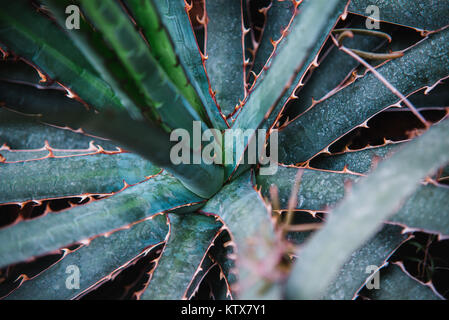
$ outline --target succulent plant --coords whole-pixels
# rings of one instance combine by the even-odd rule
[[[144,299],[196,299],[204,286],[215,299],[353,299],[380,274],[380,289],[367,291],[365,297],[376,299],[443,299],[431,282],[417,281],[400,262],[388,263],[392,254],[418,231],[434,234],[440,239],[449,234],[449,128],[446,80],[449,76],[449,0],[402,1],[324,0],[15,0],[0,3],[0,46],[3,56],[0,66],[0,217],[0,295],[8,299],[66,299],[87,298],[139,264],[141,272],[115,296]],[[408,113],[418,124],[402,139],[351,148],[351,141],[378,116],[391,113]],[[262,175],[266,164],[257,152],[258,164],[248,161],[254,140],[258,147],[270,145],[270,157],[278,156],[277,170]],[[180,145],[173,135],[178,129],[204,139]],[[188,162],[174,163],[172,150],[186,151]],[[211,161],[196,161],[208,147]],[[439,114],[438,118],[425,117],[429,111]],[[380,136],[388,137],[380,125]],[[372,16],[377,7],[381,17]],[[401,37],[401,31],[414,37]]]

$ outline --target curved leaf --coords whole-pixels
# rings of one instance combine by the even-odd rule
[[[283,36],[282,31],[288,26],[290,21],[294,16],[294,5],[292,1],[285,1],[273,0],[268,8],[266,22],[261,41],[257,51],[253,66],[253,70],[257,75],[261,72],[275,48],[274,47],[272,41],[278,41]]]
[[[400,208],[402,203],[410,197],[419,186],[421,180],[449,161],[449,140],[439,138],[449,134],[449,120],[447,119],[431,127],[426,133],[407,144],[386,161],[382,162],[372,174],[358,183],[339,205],[332,212],[323,228],[314,234],[312,238],[300,253],[301,260],[294,267],[287,287],[289,298],[314,298],[319,297],[354,251],[369,239],[378,229],[381,222],[391,216]]]
[[[242,101],[245,95],[244,62],[243,17],[242,0],[216,0],[212,1],[205,1],[205,9],[207,16],[207,24],[206,28],[207,38],[205,53],[207,57],[206,64],[206,68],[210,81],[212,90],[216,93],[216,99],[225,115],[230,115],[239,104],[239,99]]]
[[[406,0],[389,1],[381,0],[352,0],[348,11],[363,15],[369,15],[373,13],[368,7],[374,5],[379,9],[380,19],[386,21],[421,29],[428,30],[436,30],[448,25],[449,25],[449,0],[429,0],[419,1],[412,3]]]
[[[124,2],[132,15],[137,27],[141,28],[142,33],[149,44],[152,54],[160,64],[167,74],[170,79],[186,98],[191,105],[203,119],[207,119],[202,103],[192,85],[190,84],[182,64],[179,64],[179,60],[170,36],[167,31],[170,30],[162,24],[163,17],[157,10],[158,5],[167,7],[169,3],[161,1],[153,1],[127,0]],[[178,17],[187,19],[185,12]],[[174,19],[171,23],[175,23],[178,19]],[[176,3],[181,5],[181,0]]]
[[[394,264],[392,264],[380,270],[380,289],[366,291],[368,298],[375,300],[440,300],[443,298],[430,287],[419,282],[408,275],[398,266]]]
[[[304,170],[300,183],[295,210],[314,212],[319,211],[328,211],[350,194],[351,187],[356,188],[363,178],[360,174],[312,169],[305,169],[293,167],[279,167],[277,174],[272,176],[257,176],[257,184],[262,187],[262,195],[269,197],[269,187],[274,184],[279,190],[280,209],[285,211],[288,207],[288,203],[297,170]],[[437,232],[445,235],[449,234],[449,221],[448,216],[449,212],[445,209],[449,204],[449,188],[443,184],[428,184],[419,186],[404,202],[394,215],[388,218],[389,222],[401,225],[410,230],[423,230],[431,232]]]
[[[173,300],[184,298],[190,285],[203,261],[207,254],[207,250],[213,241],[215,236],[221,227],[221,223],[213,217],[208,217],[203,215],[195,214],[177,215],[169,214],[170,228],[170,234],[165,248],[162,253],[156,269],[151,279],[148,287],[141,296],[141,299],[148,300],[156,299]]]
[[[191,24],[187,13],[188,9],[184,1],[158,0],[153,2],[160,13],[161,20],[169,32],[176,52],[187,75],[193,86],[196,90],[205,108],[214,128],[223,129],[227,128],[226,124],[221,115],[216,103],[212,98],[210,94],[209,80],[206,75],[198,44]]]
[[[98,109],[111,108],[119,110],[123,108],[108,84],[99,78],[77,48],[61,29],[57,28],[53,22],[33,7],[31,2],[21,0],[12,2],[2,2],[0,13],[0,42],[9,50],[35,64],[39,69],[47,74],[53,81],[59,81],[80,96],[84,101]]]
[[[3,181],[0,187],[0,203],[22,202],[26,201],[68,197],[86,194],[107,194],[116,192],[124,187],[124,181],[131,185],[142,181],[146,178],[156,174],[161,170],[144,159],[135,155],[126,153],[108,154],[95,153],[90,155],[56,156],[35,160],[12,163],[0,163],[0,180]]]
[[[152,55],[147,45],[135,28],[129,18],[118,3],[93,0],[80,0],[81,7],[88,19],[101,34],[104,39],[111,47],[121,62],[122,66],[126,71],[130,79],[135,85],[139,93],[145,97],[146,107],[152,106],[156,112],[160,117],[162,122],[173,129],[180,128],[184,128],[190,132],[192,129],[192,122],[201,120],[198,115],[176,86],[172,82],[156,60]]]
[[[310,210],[315,211],[326,210],[327,207],[333,205],[342,199],[345,195],[345,182],[357,182],[362,176],[341,172],[336,172],[321,170],[305,169],[293,167],[288,167],[280,166],[275,175],[257,175],[257,184],[262,187],[261,192],[265,197],[269,197],[269,190],[271,185],[275,185],[279,192],[280,209],[287,209],[289,198],[291,194],[291,190],[295,182],[297,170],[304,170],[299,186],[299,190],[296,208],[298,210]]]
[[[34,256],[43,254],[91,237],[103,234],[112,230],[126,226],[134,222],[146,219],[158,213],[173,210],[179,207],[191,207],[192,212],[203,200],[186,189],[174,178],[164,172],[147,181],[127,189],[111,197],[73,208],[64,212],[46,215],[37,219],[21,222],[9,227],[0,230],[0,241],[5,244],[0,249],[0,261],[2,266],[25,260]]]
[[[374,147],[369,147],[359,150],[350,150],[342,153],[334,154],[328,156],[318,157],[313,160],[310,165],[315,168],[328,170],[343,171],[345,167],[349,171],[363,174],[366,173],[372,169],[375,161],[387,158],[393,154],[399,147],[401,143],[393,143]]]
[[[241,290],[238,294],[240,299],[273,299],[280,296],[279,288],[275,286],[267,292],[262,292],[262,288],[266,280],[262,281],[263,277],[253,266],[268,258],[273,251],[269,244],[275,242],[275,237],[269,211],[261,197],[254,189],[250,179],[250,173],[247,172],[226,186],[201,209],[202,212],[213,214],[218,216],[223,222],[230,234],[234,248],[234,252],[237,256],[238,279]]]
[[[326,290],[326,292],[320,299],[335,300],[352,299],[356,297],[357,293],[360,289],[369,279],[373,272],[372,267],[376,267],[380,268],[387,262],[385,262],[396,249],[407,239],[406,235],[402,234],[402,228],[385,224],[381,230],[364,245],[352,254],[349,260],[343,265],[336,278]],[[383,282],[381,277],[381,287]]]
[[[88,244],[82,246],[74,251],[63,249],[64,253],[62,260],[53,265],[34,278],[24,281],[21,286],[6,297],[12,300],[28,300],[32,299],[57,300],[75,298],[90,288],[95,287],[103,281],[115,275],[129,264],[138,256],[145,253],[145,249],[163,242],[168,231],[166,216],[160,215],[132,226],[127,229],[119,230],[107,236],[103,236],[92,239]],[[75,275],[79,275],[79,286],[73,286],[70,280]]]
[[[36,149],[44,147],[46,140],[52,148],[63,149],[88,149],[90,142],[105,149],[111,151],[118,149],[113,142],[66,129],[59,128],[34,121],[34,119],[0,107],[0,145],[6,145],[12,149]]]

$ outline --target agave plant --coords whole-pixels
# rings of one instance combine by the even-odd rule
[[[400,262],[387,264],[391,254],[418,230],[442,236],[449,234],[449,168],[449,115],[446,80],[449,76],[449,0],[402,1],[362,0],[200,0],[15,0],[0,3],[0,46],[3,56],[0,66],[0,209],[2,219],[0,233],[0,295],[10,299],[72,299],[90,296],[139,263],[143,270],[133,283],[125,285],[118,296],[145,299],[191,299],[206,285],[215,299],[352,299],[380,274],[380,289],[368,291],[369,299],[425,299],[442,298],[431,283],[414,279]],[[348,135],[367,127],[372,119],[387,112],[408,112],[420,123],[402,139],[348,149]],[[180,128],[191,134],[215,131],[208,141],[183,144],[191,160],[209,145],[212,161],[174,163],[171,155],[180,142],[170,135]],[[249,145],[257,139],[259,146],[270,143],[270,156],[278,155],[278,168],[269,174],[262,174],[264,163],[249,164]],[[388,34],[391,29],[415,34],[414,42]],[[438,119],[427,119],[424,114],[433,110],[441,113]],[[224,132],[237,132],[230,142]],[[381,17],[371,16],[374,5]],[[244,148],[234,148],[234,144],[245,143]]]

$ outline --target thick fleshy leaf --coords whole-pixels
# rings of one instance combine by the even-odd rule
[[[449,235],[449,225],[448,218],[449,212],[447,208],[449,208],[449,187],[446,185],[434,185],[430,184],[425,186],[421,186],[404,204],[400,210],[388,220],[413,230],[432,232],[436,232],[445,235]]]
[[[310,166],[314,168],[327,170],[338,171],[348,170],[354,173],[366,174],[374,168],[378,161],[386,159],[399,149],[404,142],[392,142],[379,146],[372,146],[357,150],[347,150],[347,151],[330,155],[323,155],[314,159],[310,162]],[[449,166],[442,168],[439,177],[443,178],[449,176]]]
[[[76,132],[47,125],[37,122],[30,118],[4,108],[0,108],[0,145],[6,145],[12,149],[36,149],[44,147],[46,140],[51,148],[64,149],[88,149],[91,141],[96,145],[101,147],[106,150],[110,151],[117,150],[116,146],[110,141]]]
[[[441,300],[442,298],[434,289],[416,280],[402,270],[398,265],[391,264],[380,270],[380,289],[373,289],[364,291],[366,297],[375,300]]]
[[[156,116],[146,103],[143,95],[139,94],[138,90],[126,71],[120,63],[120,61],[114,51],[110,50],[99,32],[95,32],[91,25],[85,19],[85,15],[80,15],[79,24],[79,28],[74,30],[66,28],[67,15],[65,11],[71,5],[79,5],[79,3],[74,1],[64,0],[55,1],[51,0],[44,0],[46,8],[51,10],[51,13],[62,28],[66,29],[68,37],[73,41],[80,50],[95,68],[102,78],[106,80],[113,90],[122,104],[133,119],[142,119],[142,115],[138,109],[147,110],[146,116],[150,118]]]
[[[243,100],[245,95],[244,88],[245,79],[244,78],[244,54],[243,21],[242,0],[215,0],[213,1],[205,1],[205,6],[207,17],[207,40],[205,54],[207,57],[206,64],[206,68],[210,81],[212,90],[215,92],[215,97],[223,113],[227,116],[234,111],[235,107],[239,105],[239,100]]]
[[[296,17],[289,29],[289,34],[277,46],[275,57],[270,63],[268,69],[260,74],[257,81],[233,127],[237,129],[257,129],[269,118],[270,114],[275,115],[279,113],[286,100],[289,98],[295,87],[315,58],[341,13],[342,13],[347,1],[327,0],[306,0],[301,6],[301,18]],[[233,161],[234,165],[227,166],[227,175],[231,174],[244,157],[244,151],[240,154],[235,153]],[[237,137],[237,141],[243,141],[244,131]]]
[[[204,280],[212,269],[218,265],[210,259],[208,253],[204,258],[200,266],[197,270],[193,278],[192,278],[188,288],[185,292],[184,298],[191,300],[192,297],[198,292],[199,288]]]
[[[0,230],[0,241],[5,244],[0,249],[0,256],[1,266],[7,265],[55,250],[73,243],[93,237],[147,218],[159,213],[186,206],[194,210],[203,200],[186,189],[175,178],[164,172],[147,181],[127,189],[111,197],[73,208],[57,214],[49,214],[34,220],[24,221]]]
[[[124,181],[131,185],[143,181],[147,177],[157,174],[160,170],[148,161],[138,156],[129,153],[105,154],[95,152],[89,155],[56,156],[35,160],[12,163],[0,163],[0,178],[3,182],[0,187],[0,203],[23,202],[31,200],[39,200],[68,197],[86,194],[107,194],[116,192],[124,188]]]
[[[240,292],[237,292],[239,298],[258,299],[268,298],[269,299],[279,298],[280,293],[279,288],[275,286],[267,292],[263,292],[259,291],[264,284],[263,277],[258,272],[254,266],[268,258],[272,249],[269,244],[274,242],[275,237],[269,212],[263,200],[253,187],[250,177],[250,173],[247,172],[226,186],[202,208],[202,212],[208,213],[216,215],[223,221],[231,236],[237,258],[238,277]]]
[[[345,182],[357,182],[362,176],[348,173],[290,167],[279,166],[277,173],[274,175],[257,175],[257,184],[262,187],[261,193],[266,197],[269,197],[269,190],[271,185],[275,185],[279,192],[280,209],[287,209],[289,198],[291,194],[291,190],[295,182],[296,176],[298,170],[304,170],[301,179],[299,187],[298,199],[296,207],[297,210],[310,210],[315,211],[326,210],[326,208],[335,204],[345,196]]]
[[[399,99],[381,82],[371,73],[369,73],[322,102],[316,105],[298,118],[283,130],[279,132],[279,161],[288,164],[294,164],[304,162],[325,149],[337,139],[358,126],[362,125],[377,113],[396,103]],[[387,63],[377,69],[384,77],[404,95],[408,95],[425,86],[431,86],[449,75],[449,28],[431,36],[406,52],[404,56]],[[407,82],[403,77],[399,75],[405,75]]]
[[[80,156],[96,154],[102,153],[105,154],[118,154],[124,152],[119,150],[111,152],[107,152],[100,149],[91,144],[88,149],[75,149],[61,150],[52,148],[46,145],[43,147],[38,149],[24,150],[14,150],[6,146],[0,147],[0,150],[3,157],[1,162],[6,163],[14,163],[27,161],[34,160],[41,160],[45,158],[50,158],[54,157],[57,158],[75,156]]]
[[[389,1],[381,0],[352,0],[348,10],[361,15],[369,16],[373,14],[373,10],[371,6],[376,6],[379,11],[380,16],[380,20],[391,22],[416,28],[426,30],[436,30],[448,25],[449,25],[449,0],[429,0],[419,1],[412,3],[406,0]]]
[[[141,4],[137,1],[127,1],[127,2],[139,24],[147,31],[145,35],[150,42],[151,49],[155,54],[157,50],[163,58],[155,57],[163,64],[167,64],[169,69],[175,69],[171,72],[167,71],[168,75],[172,74],[175,75],[179,74],[177,81],[173,80],[178,86],[191,104],[204,119],[209,119],[213,127],[223,129],[226,127],[225,123],[216,105],[209,92],[209,84],[204,69],[201,56],[189,18],[186,12],[187,8],[184,1],[168,1],[170,0],[156,1],[150,0],[143,2],[146,10],[142,10]],[[149,20],[159,21],[162,27],[157,32],[151,31],[151,27],[148,22]],[[151,19],[145,18],[154,14],[148,15],[147,10],[152,12],[151,7],[159,13],[159,18]],[[182,71],[186,76],[181,76]],[[151,36],[154,32],[156,36]]]
[[[280,166],[278,170],[277,174],[272,176],[257,176],[257,184],[262,187],[262,193],[265,197],[269,197],[269,189],[271,185],[275,185],[279,191],[279,195],[280,209],[286,210],[292,187],[294,183],[297,170],[304,170],[301,178],[299,191],[297,201],[296,210],[310,211],[314,212],[319,211],[328,211],[340,202],[350,190],[350,184],[355,188],[362,178],[361,175],[348,172],[339,172],[311,169],[306,169],[291,167],[284,167]],[[449,211],[445,210],[449,203],[449,188],[444,185],[426,184],[428,185],[420,185],[410,197],[405,201],[400,209],[392,216],[387,219],[392,223],[401,224],[404,228],[422,230],[444,234],[449,234],[449,226],[448,219]]]
[[[231,289],[231,285],[237,281],[237,276],[235,270],[235,257],[233,257],[234,250],[233,246],[229,246],[230,237],[228,232],[223,232],[216,240],[213,246],[209,250],[209,255],[212,261],[217,264],[219,275],[219,279],[223,283],[212,283],[217,285],[214,291],[216,299],[223,300],[233,299],[234,293]]]
[[[183,1],[157,0],[152,2],[159,12],[162,22],[169,32],[170,36],[172,40],[174,49],[192,85],[196,90],[206,110],[208,116],[214,128],[224,129],[227,127],[215,103],[210,94],[209,80],[207,79],[199,47],[191,24],[187,12],[189,8]]]
[[[158,299],[169,300],[178,300],[186,297],[187,290],[195,276],[196,272],[201,265],[207,254],[207,250],[213,241],[222,224],[215,217],[196,214],[177,215],[169,214],[170,228],[170,234],[165,248],[162,253],[156,269],[145,292],[141,295],[141,299],[148,300]]]
[[[304,86],[297,89],[296,94],[297,98],[291,99],[290,104],[286,110],[291,116],[296,116],[304,112],[313,105],[314,101],[317,101],[329,94],[343,83],[358,65],[357,61],[339,50],[333,45],[329,48],[324,47],[320,54],[322,57],[318,62],[318,68],[310,70],[312,73],[310,79],[306,80]],[[353,39],[345,39],[345,46],[355,49],[366,51],[374,51],[381,44],[384,39],[362,35],[354,35]],[[350,26],[354,28],[358,28],[358,26]]]
[[[87,290],[96,286],[103,281],[107,280],[129,264],[138,256],[144,253],[146,249],[159,243],[163,242],[168,231],[166,215],[159,215],[122,230],[119,230],[107,236],[103,236],[92,239],[88,244],[82,246],[74,251],[64,249],[64,258],[31,280],[25,280],[20,287],[8,295],[7,299],[18,300],[32,300],[36,299],[51,300],[71,299],[78,296]],[[79,285],[74,278],[79,274]]]
[[[170,37],[168,31],[162,23],[161,18],[157,9],[157,3],[163,1],[156,1],[126,0],[125,3],[136,24],[145,38],[148,42],[153,56],[159,63],[175,86],[179,89],[193,108],[204,118],[204,110],[201,102],[193,87],[191,86],[182,66],[180,64]],[[167,1],[164,6],[168,6]],[[183,15],[187,18],[185,14]]]
[[[361,173],[366,173],[372,169],[376,161],[387,158],[393,154],[393,152],[397,150],[401,143],[392,143],[376,147],[369,147],[359,150],[350,150],[340,153],[314,159],[310,165],[315,168],[328,170],[343,171],[346,165],[346,169],[352,172]]]
[[[432,127],[421,136],[408,143],[391,157],[380,163],[373,173],[359,182],[330,214],[324,227],[314,234],[309,242],[300,252],[300,261],[294,267],[287,287],[289,298],[316,298],[322,295],[325,289],[333,280],[344,263],[348,261],[352,253],[360,247],[371,237],[376,233],[381,222],[393,215],[401,206],[418,188],[422,180],[428,175],[433,173],[440,167],[449,162],[449,140],[440,138],[449,134],[449,121],[447,119]]]
[[[342,267],[337,276],[330,286],[326,289],[326,293],[320,298],[328,300],[346,300],[355,298],[358,292],[372,275],[375,267],[381,268],[392,253],[399,247],[401,243],[407,239],[406,235],[402,234],[402,228],[390,225],[384,225],[381,231],[379,232],[363,246],[352,254],[349,260]]]
[[[149,48],[119,4],[114,2],[94,1],[88,1],[80,0],[83,12],[86,14],[88,19],[101,34],[104,39],[112,48],[121,62],[131,80],[135,82],[136,86],[141,94],[145,96],[146,100],[155,110],[161,118],[161,121],[171,128],[184,128],[190,132],[192,129],[192,121],[201,119],[183,95],[181,91],[176,87],[151,53]]]
[[[294,15],[294,5],[292,1],[285,1],[273,0],[268,8],[266,22],[261,41],[259,46],[257,52],[253,66],[253,70],[256,74],[260,73],[270,57],[275,48],[274,47],[272,41],[278,41],[282,36],[282,30],[286,29]]]
[[[109,85],[98,76],[74,44],[61,29],[57,28],[55,24],[32,6],[30,2],[29,1],[2,2],[0,13],[0,42],[5,50],[10,50],[34,64],[54,81],[58,81],[78,95],[91,106],[100,109],[110,108],[119,109],[123,108]]]
[[[17,111],[32,114],[37,114],[41,112],[51,113],[62,112],[76,112],[82,114],[87,114],[86,108],[80,103],[73,99],[68,98],[63,91],[52,89],[46,89],[42,90],[33,86],[4,81],[0,81],[0,100],[2,104]]]

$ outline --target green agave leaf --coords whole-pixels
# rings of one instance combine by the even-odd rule
[[[362,124],[376,114],[398,101],[397,97],[374,76],[370,73],[341,90],[321,103],[315,106],[298,118],[283,130],[279,132],[279,161],[288,164],[305,162],[328,146],[337,139],[356,127]],[[443,78],[449,75],[449,28],[431,36],[406,52],[404,56],[387,63],[377,69],[384,77],[404,95],[410,94],[423,87],[433,85]],[[407,77],[407,81],[403,81],[403,77],[397,75],[403,75]]]
[[[209,253],[210,257],[214,263],[216,263],[217,267],[219,270],[219,275],[218,280],[221,282],[216,281],[212,283],[213,287],[215,288],[214,292],[216,300],[232,300],[234,293],[231,289],[231,284],[236,283],[237,279],[237,276],[235,272],[235,259],[233,259],[233,254],[236,252],[232,246],[227,246],[229,239],[229,232],[223,232],[216,240],[213,246],[209,249]]]
[[[175,178],[164,172],[147,181],[127,189],[111,197],[73,208],[57,214],[48,214],[37,219],[25,221],[0,230],[0,241],[5,244],[0,249],[0,255],[1,267],[55,250],[67,245],[90,238],[150,217],[161,212],[173,210],[179,207],[191,207],[192,212],[200,205],[203,200],[185,188]]]
[[[139,94],[139,91],[126,71],[121,64],[117,56],[107,45],[104,41],[100,33],[95,31],[89,23],[85,19],[85,15],[80,15],[80,25],[79,29],[71,30],[67,30],[67,35],[76,45],[95,68],[98,73],[105,79],[112,88],[132,118],[137,119],[143,119],[142,115],[138,109],[147,110],[146,116],[150,117],[156,117],[152,111],[147,105],[143,95]],[[57,1],[51,0],[44,0],[46,7],[50,9],[56,20],[61,28],[66,29],[66,18],[67,20],[66,8],[75,3],[74,1],[66,0],[61,0]],[[75,5],[79,5],[78,1]]]
[[[374,289],[365,291],[367,297],[374,300],[439,300],[443,299],[430,285],[426,285],[416,280],[401,269],[401,267],[395,264],[391,264],[380,270],[380,289]]]
[[[46,140],[52,148],[65,149],[88,149],[91,141],[96,145],[110,151],[117,150],[115,144],[110,141],[76,132],[43,124],[35,121],[29,117],[20,114],[0,107],[0,145],[6,145],[13,149],[36,149],[44,147]],[[4,153],[3,149],[0,153]]]
[[[352,254],[349,260],[343,266],[335,279],[327,289],[321,299],[334,300],[352,299],[356,297],[357,293],[360,289],[367,281],[369,277],[373,275],[373,270],[367,268],[371,266],[376,266],[380,268],[384,265],[391,254],[407,239],[406,235],[402,234],[402,228],[395,226],[385,224],[380,232],[379,232],[363,246]],[[382,285],[382,277],[381,279],[381,287]]]
[[[287,209],[292,187],[295,182],[297,170],[303,170],[296,208],[298,210],[311,210],[315,211],[326,210],[327,207],[333,205],[342,199],[345,194],[345,182],[356,182],[362,177],[359,175],[341,172],[335,172],[322,170],[306,169],[291,167],[279,166],[276,174],[272,175],[257,175],[257,184],[262,187],[261,192],[265,197],[269,197],[269,190],[271,185],[275,185],[279,192],[280,209]]]
[[[325,155],[315,158],[311,161],[310,166],[314,168],[335,171],[342,171],[346,169],[354,173],[366,174],[375,166],[375,162],[379,160],[385,160],[400,148],[404,144],[404,140],[399,142],[392,142],[379,146],[372,146],[357,150],[350,150],[340,153],[329,155]],[[447,166],[442,169],[440,177],[444,177],[449,176],[449,167]]]
[[[207,17],[207,39],[205,53],[207,57],[206,64],[206,68],[210,81],[212,90],[216,93],[215,97],[222,111],[226,115],[232,113],[237,105],[239,105],[239,100],[243,101],[245,94],[244,52],[243,17],[242,0],[217,0],[213,1],[205,1],[205,6]]]
[[[184,40],[182,32],[179,28],[166,28],[163,22],[164,15],[171,15],[171,19],[166,18],[164,21],[175,25],[178,20],[184,20],[183,26],[188,29],[184,33],[191,29],[186,13],[182,6],[182,1],[175,2],[174,7],[178,10],[171,13],[168,1],[154,1],[126,0],[125,3],[133,17],[138,27],[142,28],[142,32],[149,44],[153,55],[163,68],[172,82],[181,92],[186,98],[190,104],[198,113],[202,119],[208,119],[208,116],[199,97],[194,88],[190,83],[187,74],[184,70],[175,50],[175,41],[179,42]],[[196,42],[193,42],[194,48],[197,52],[197,56],[200,58]],[[168,32],[174,30],[176,38],[172,38]],[[209,101],[213,101],[209,96]]]
[[[147,107],[152,106],[160,117],[162,122],[171,128],[184,128],[190,132],[192,129],[192,122],[201,120],[198,115],[183,95],[181,91],[176,87],[167,75],[156,59],[151,53],[149,48],[132,23],[127,15],[122,9],[118,3],[93,0],[80,0],[81,7],[88,19],[101,34],[106,42],[110,45],[120,61],[129,78],[134,82],[139,94],[145,96]]]
[[[376,159],[384,159],[390,156],[400,147],[401,143],[400,142],[373,147],[368,147],[363,149],[346,151],[342,153],[334,154],[328,156],[318,157],[313,160],[310,165],[315,168],[320,169],[339,171],[343,171],[346,165],[348,171],[364,174],[372,169]]]
[[[144,249],[148,248],[163,242],[168,231],[166,215],[160,215],[132,226],[127,229],[119,230],[107,236],[96,237],[87,244],[74,251],[67,251],[61,261],[53,265],[33,279],[23,282],[20,287],[11,293],[7,298],[13,300],[35,299],[52,300],[70,299],[81,295],[88,290],[95,287],[124,268],[140,255],[145,253]],[[79,287],[67,286],[67,284],[72,284],[70,277],[79,271]]]
[[[297,170],[304,170],[300,183],[300,189],[298,195],[296,209],[306,211],[327,211],[332,207],[339,203],[350,190],[344,186],[353,185],[354,189],[363,177],[358,174],[354,174],[342,172],[337,172],[313,169],[301,169],[293,167],[284,167],[280,166],[278,170],[277,174],[272,176],[257,176],[257,184],[262,187],[261,193],[267,198],[269,195],[269,189],[271,185],[275,185],[279,191],[279,196],[280,208],[284,210],[288,208],[288,200],[290,196],[292,187],[295,182],[295,178]],[[395,214],[387,219],[389,222],[399,224],[408,229],[413,230],[423,230],[445,234],[449,234],[449,225],[447,216],[449,212],[445,209],[449,203],[449,187],[439,184],[436,185],[428,184],[426,185],[420,185]]]
[[[428,0],[412,3],[406,0],[391,1],[379,0],[352,0],[348,11],[363,15],[371,15],[373,12],[367,8],[373,5],[378,7],[380,15],[380,19],[386,21],[425,30],[436,30],[448,25],[449,25],[449,0]]]
[[[296,94],[298,98],[292,100],[286,112],[290,113],[293,111],[295,116],[304,112],[313,105],[314,101],[318,101],[340,85],[359,64],[351,57],[344,53],[334,46],[333,46],[322,53],[324,56],[319,61],[318,67],[312,71],[312,75],[299,90]],[[347,47],[369,52],[373,51],[377,51],[381,52],[386,50],[376,50],[382,43],[385,39],[367,36],[355,35],[353,39],[345,39],[344,43]],[[350,26],[356,28],[360,28],[360,26]]]
[[[259,45],[252,69],[256,74],[260,73],[267,62],[274,49],[274,47],[271,41],[278,41],[282,36],[282,32],[288,25],[294,14],[294,6],[292,1],[285,1],[273,0],[267,12],[267,16],[262,38]]]
[[[131,185],[138,183],[161,171],[148,161],[138,156],[129,153],[107,154],[94,154],[87,155],[58,156],[37,160],[0,164],[0,178],[3,182],[0,188],[0,203],[22,202],[26,201],[68,197],[86,194],[106,194],[116,192],[124,188],[124,181]]]
[[[256,264],[266,260],[272,249],[269,244],[275,242],[275,237],[269,211],[261,197],[254,189],[250,177],[250,172],[247,172],[226,186],[201,209],[202,212],[217,215],[221,219],[231,235],[232,240],[238,257],[236,265],[238,269],[239,286],[242,291],[237,293],[240,299],[270,299],[279,298],[280,294],[279,288],[275,286],[267,292],[262,292],[261,288],[265,282],[263,277],[241,260]],[[256,247],[250,244],[255,241],[257,243]]]
[[[184,298],[190,300],[198,291],[200,286],[205,278],[213,268],[217,266],[217,264],[213,262],[209,256],[210,255],[206,255],[203,260],[201,264],[197,269],[195,274],[191,280],[188,288],[185,292]]]
[[[73,99],[68,99],[63,91],[51,89],[46,89],[42,90],[32,86],[15,83],[0,81],[0,101],[5,105],[17,111],[25,113],[38,114],[40,112],[53,113],[69,111],[70,112],[76,112],[82,114],[87,114],[86,108],[80,103]],[[61,122],[57,124],[64,124]]]
[[[389,218],[389,221],[407,227],[411,230],[415,230],[431,232],[435,232],[446,235],[449,234],[449,224],[447,216],[449,212],[447,210],[449,203],[449,188],[445,185],[430,185],[422,186],[404,203],[402,208],[396,214]]]
[[[268,118],[270,114],[276,116],[293,91],[294,87],[305,73],[308,67],[313,61],[344,8],[347,1],[306,0],[301,6],[301,18],[295,18],[291,26],[289,35],[280,42],[276,51],[276,55],[266,72],[261,73],[257,81],[233,127],[237,129],[255,129],[260,127]],[[243,158],[243,153],[234,155],[234,164],[226,168],[228,177]],[[236,139],[243,140],[242,136]]]
[[[156,1],[152,0],[153,4],[159,12],[162,22],[167,29],[172,39],[174,49],[180,60],[186,74],[192,85],[195,89],[203,104],[209,118],[214,128],[223,129],[227,128],[226,124],[222,117],[216,104],[210,94],[209,80],[207,78],[199,48],[188,14],[186,14],[187,9],[184,1],[158,0]]]
[[[117,110],[123,108],[108,84],[98,77],[89,64],[77,48],[61,29],[57,28],[54,23],[37,10],[27,1],[22,0],[11,2],[2,2],[0,13],[0,43],[7,49],[31,62],[48,75],[52,80],[60,82],[79,96],[90,105],[98,109],[112,108]]]
[[[186,295],[191,283],[195,277],[198,269],[202,264],[206,256],[207,250],[213,241],[222,224],[213,217],[196,214],[177,215],[169,214],[170,226],[170,234],[168,240],[149,285],[140,298],[146,300],[161,299],[168,300],[185,299]]]
[[[56,158],[76,156],[80,156],[91,155],[96,153],[115,154],[120,153],[120,151],[110,152],[105,152],[92,145],[90,149],[82,149],[62,150],[54,149],[45,146],[39,149],[29,150],[13,150],[6,146],[0,148],[1,154],[4,158],[2,162],[7,163],[12,163],[28,161],[35,160],[43,160],[43,158],[50,158],[54,156]]]
[[[342,266],[349,258],[353,252],[375,234],[381,222],[394,214],[405,200],[412,196],[424,178],[449,161],[449,141],[441,138],[449,133],[449,121],[445,120],[431,127],[426,133],[407,144],[387,160],[381,162],[373,173],[358,183],[339,205],[333,210],[323,228],[314,234],[306,246],[301,250],[299,263],[294,266],[287,288],[289,298],[318,298],[335,277]]]

